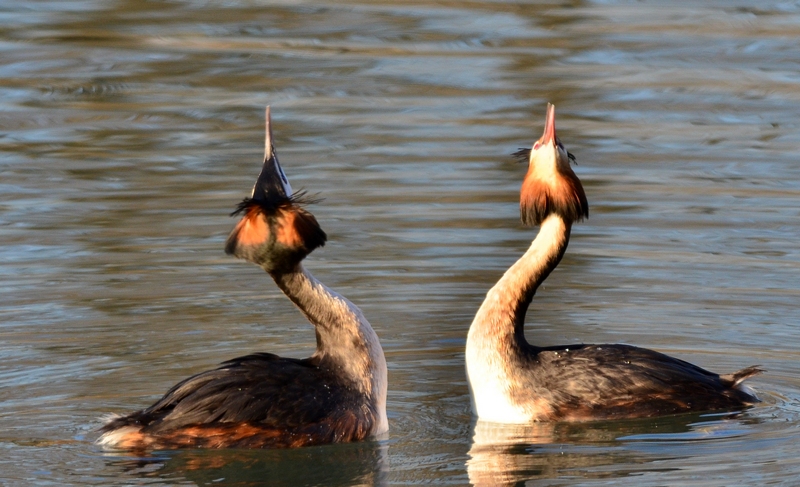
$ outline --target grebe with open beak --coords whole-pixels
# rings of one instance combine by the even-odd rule
[[[318,348],[308,359],[283,358],[267,353],[256,353],[224,362],[218,368],[197,374],[177,384],[152,406],[125,416],[116,417],[103,426],[99,444],[122,449],[221,448],[235,447],[264,448],[294,447],[361,440],[388,431],[386,410],[387,366],[377,335],[358,307],[317,280],[302,266],[302,260],[316,248],[324,245],[327,238],[314,216],[305,209],[303,195],[294,194],[280,165],[273,145],[270,111],[267,106],[265,152],[263,167],[250,196],[242,201],[234,213],[243,215],[226,242],[225,252],[260,265],[315,327]]]
[[[470,327],[466,349],[466,366],[473,410],[480,420],[504,423],[520,423],[554,420],[571,421],[647,417],[685,412],[737,408],[757,403],[759,399],[742,388],[742,381],[762,371],[757,367],[749,367],[731,374],[718,375],[686,362],[652,350],[618,344],[537,347],[528,343],[524,335],[525,315],[537,289],[559,263],[567,249],[572,223],[588,217],[588,204],[582,185],[568,163],[573,157],[556,137],[554,105],[548,104],[544,133],[529,152],[529,168],[522,185],[520,199],[521,218],[524,224],[540,226],[539,231],[528,250],[502,277],[487,294]],[[527,155],[526,149],[517,154]]]

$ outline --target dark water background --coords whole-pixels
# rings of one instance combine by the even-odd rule
[[[624,1],[496,2],[171,2],[75,1],[0,2],[0,485],[469,485],[796,485],[800,470],[800,250],[800,123],[800,4],[795,1],[628,2]],[[293,185],[325,198],[313,210],[330,239],[306,264],[316,276],[361,306],[381,337],[388,359],[390,434],[377,442],[290,451],[188,451],[137,458],[103,451],[93,444],[101,415],[146,407],[178,380],[235,356],[261,350],[302,358],[313,350],[314,332],[262,270],[224,255],[223,243],[234,222],[228,214],[253,185],[263,149],[263,108],[272,105],[278,151]],[[462,359],[467,328],[486,291],[527,246],[535,231],[519,225],[516,197],[525,168],[507,155],[540,137],[547,101],[557,104],[559,135],[574,155],[591,205],[591,219],[575,227],[567,256],[533,301],[527,334],[532,343],[622,342],[651,347],[723,373],[761,363],[769,372],[750,381],[765,402],[739,416],[699,415],[645,421],[494,429],[472,421]]]

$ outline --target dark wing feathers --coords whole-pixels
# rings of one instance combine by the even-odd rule
[[[103,429],[111,430],[124,425],[119,422],[143,426],[143,432],[156,434],[194,425],[209,425],[217,423],[245,423],[265,428],[289,430],[324,421],[335,409],[357,404],[360,396],[338,381],[311,359],[290,359],[264,353],[250,355],[225,362],[218,368],[195,375],[177,384],[152,406],[111,422]]]
[[[706,410],[736,407],[757,402],[756,398],[745,392],[732,387],[734,378],[749,377],[761,370],[749,368],[728,376],[721,376],[690,363],[652,350],[630,346],[613,344],[609,345],[582,345],[541,349],[530,356],[526,373],[528,394],[532,391],[558,408],[562,417],[574,419],[585,414],[586,418],[645,417],[695,410]]]

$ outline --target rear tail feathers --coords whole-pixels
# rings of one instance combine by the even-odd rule
[[[742,384],[742,382],[751,377],[766,371],[759,365],[751,366],[736,372],[729,374],[721,375],[720,378],[732,388],[736,388]]]

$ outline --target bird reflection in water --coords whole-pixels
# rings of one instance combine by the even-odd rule
[[[387,486],[388,464],[388,444],[384,441],[368,441],[364,442],[329,445],[296,449],[198,449],[155,452],[151,457],[134,457],[129,453],[105,453],[109,464],[122,468],[130,478],[186,480],[196,485],[228,486],[267,485],[274,487],[292,487],[306,485],[345,486]]]
[[[466,465],[470,483],[476,486],[510,486],[533,480],[576,477],[581,479],[606,478],[610,476],[630,475],[631,471],[644,472],[664,468],[651,463],[656,460],[663,460],[663,456],[650,454],[653,449],[660,450],[679,441],[684,444],[749,434],[750,424],[757,423],[758,419],[739,412],[717,412],[686,414],[656,418],[590,422],[537,422],[526,424],[506,424],[475,421],[473,440]],[[633,467],[623,471],[605,467],[624,463]],[[650,448],[641,448],[646,443]]]

